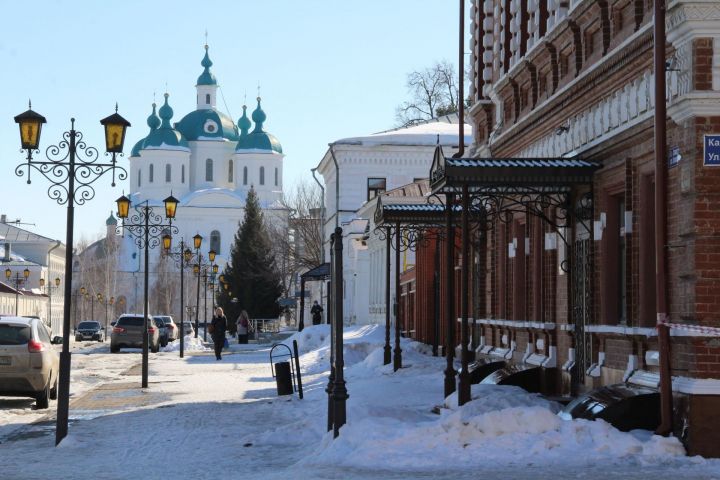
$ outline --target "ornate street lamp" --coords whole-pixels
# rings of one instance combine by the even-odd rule
[[[169,234],[163,235],[163,246],[166,255],[175,260],[176,265],[180,270],[180,325],[179,329],[180,343],[180,358],[184,358],[184,307],[184,273],[185,269],[192,260],[192,251],[187,246],[183,237],[176,251],[172,251],[172,238]]]
[[[172,195],[165,200],[165,217],[168,222],[164,223],[161,215],[154,213],[153,208],[149,206],[148,201],[143,202],[142,206],[135,207],[134,212],[130,214],[131,201],[124,195],[116,200],[118,217],[122,219],[123,223],[118,229],[126,228],[135,241],[136,246],[144,249],[144,291],[143,314],[144,321],[143,334],[142,375],[142,388],[148,388],[148,350],[149,344],[148,331],[149,309],[149,249],[159,245],[160,243],[165,244],[164,236],[179,232],[178,228],[171,223],[174,218],[177,206],[177,201]]]
[[[202,259],[202,257],[200,253],[200,249],[202,245],[203,238],[198,232],[193,238],[193,245],[195,249],[195,254],[197,262],[193,267],[193,273],[197,275],[197,283],[196,306],[195,310],[196,314],[195,319],[195,329],[194,338],[198,338],[199,324],[199,304],[200,282],[200,266]]]
[[[52,317],[52,292],[54,288],[59,288],[61,281],[60,277],[55,277],[54,284],[47,284],[44,278],[39,278],[39,285],[41,289],[46,289],[48,296],[48,324],[52,331],[53,324]]]
[[[100,121],[105,130],[106,155],[112,155],[108,162],[99,161],[99,152],[95,147],[89,146],[84,142],[82,133],[75,130],[74,124],[75,120],[71,117],[71,128],[63,134],[62,140],[56,145],[51,145],[45,152],[46,160],[35,160],[32,155],[39,152],[42,125],[47,122],[45,118],[32,110],[29,104],[29,110],[13,118],[20,128],[21,148],[27,151],[26,160],[16,168],[15,173],[19,176],[27,176],[27,184],[31,183],[31,173],[34,169],[52,183],[48,191],[49,197],[62,205],[67,205],[66,234],[66,246],[63,327],[63,345],[60,357],[56,437],[56,446],[67,435],[68,427],[71,356],[69,349],[70,343],[70,315],[72,304],[72,275],[74,235],[74,205],[82,205],[95,196],[93,184],[106,173],[111,173],[113,187],[116,179],[123,180],[127,178],[127,171],[116,164],[118,155],[122,156],[125,134],[130,123],[117,113],[117,104],[114,114]]]

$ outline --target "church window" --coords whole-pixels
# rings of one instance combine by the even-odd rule
[[[274,185],[277,186],[278,186],[278,181],[279,177],[278,168],[276,167],[274,171]]]
[[[181,168],[181,183],[184,184],[185,182],[185,165],[182,165]]]
[[[211,159],[207,159],[206,162],[205,168],[206,170],[205,175],[206,181],[213,181],[213,160]]]
[[[141,187],[141,175],[142,171],[140,170],[138,170],[138,187]]]
[[[165,179],[166,183],[170,183],[171,181],[171,166],[170,164],[166,164],[165,171]]]
[[[211,103],[210,101],[211,97],[210,94],[206,94],[206,104],[210,104]]]
[[[248,169],[246,165],[244,168],[243,166],[243,185],[247,185],[248,181]]]
[[[234,176],[233,167],[233,159],[229,160],[228,169],[228,181],[229,183],[233,183],[233,174]]]
[[[154,166],[155,165],[151,164],[149,166],[149,176],[148,181],[149,183],[153,183],[154,179]]]
[[[220,254],[221,238],[220,232],[216,230],[215,230],[211,232],[210,239],[210,249],[214,251],[215,251],[216,254]]]
[[[263,166],[261,166],[260,168],[259,175],[260,173],[259,182],[260,185],[264,185],[265,177],[265,171]]]

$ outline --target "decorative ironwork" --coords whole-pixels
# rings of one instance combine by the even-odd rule
[[[593,268],[592,263],[592,240],[588,238],[579,238],[574,243],[572,274],[572,317],[574,325],[575,349],[575,365],[571,373],[574,386],[582,385],[585,377],[585,371],[592,357],[591,344],[588,340],[585,330],[586,325],[592,323],[591,313],[593,309],[592,302],[593,298],[592,285]]]
[[[71,121],[71,129],[63,133],[63,140],[56,145],[51,145],[46,149],[45,154],[47,161],[38,161],[33,159],[33,153],[40,154],[39,149],[28,149],[26,162],[19,164],[15,170],[15,174],[20,177],[26,176],[28,185],[32,183],[31,172],[35,170],[45,177],[51,184],[48,188],[48,196],[62,205],[66,204],[71,197],[75,205],[82,205],[95,197],[95,191],[91,185],[108,172],[112,173],[112,186],[116,186],[116,179],[121,181],[127,179],[127,172],[123,167],[117,166],[117,155],[123,157],[123,153],[104,153],[112,158],[109,163],[98,162],[100,157],[97,148],[87,145],[83,139],[82,133],[74,129],[74,117]]]
[[[178,227],[173,225],[171,219],[167,223],[163,223],[163,215],[155,213],[146,200],[145,205],[134,206],[134,211],[128,218],[123,220],[123,224],[116,227],[116,233],[121,234],[123,229],[128,230],[138,248],[154,248],[162,243],[162,236],[166,234],[174,235],[179,232]]]

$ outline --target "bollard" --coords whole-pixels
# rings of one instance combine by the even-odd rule
[[[277,390],[278,396],[287,395],[292,395],[294,392],[291,371],[291,367],[289,362],[279,362],[275,364],[275,370]]]

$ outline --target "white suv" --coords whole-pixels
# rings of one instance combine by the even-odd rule
[[[41,409],[48,408],[50,399],[56,399],[59,373],[59,354],[52,346],[53,343],[62,343],[61,336],[51,340],[50,334],[44,324],[39,319],[20,317],[1,317],[0,322],[0,396],[26,396],[36,398],[36,408]]]

